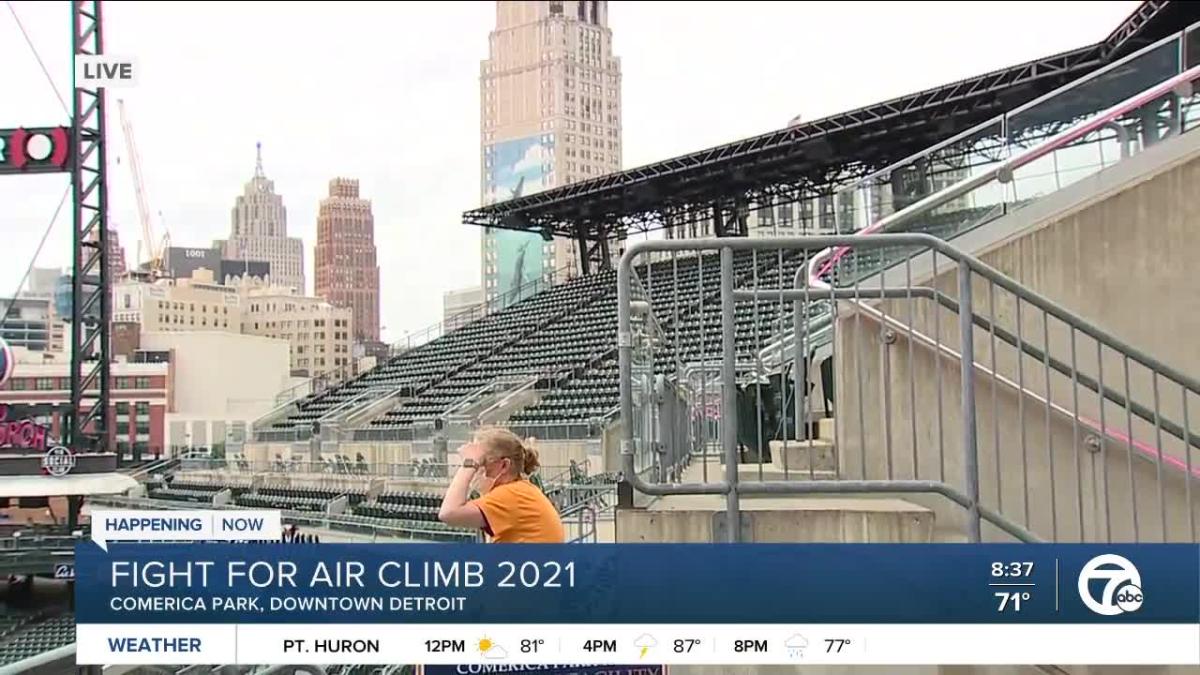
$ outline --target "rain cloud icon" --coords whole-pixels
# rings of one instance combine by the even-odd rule
[[[640,649],[639,659],[645,657],[649,649],[656,646],[657,642],[654,637],[648,634],[643,634],[635,640],[634,645]]]
[[[790,657],[796,658],[797,657],[802,658],[804,649],[808,647],[808,640],[802,635],[796,634],[785,640],[785,646]]]

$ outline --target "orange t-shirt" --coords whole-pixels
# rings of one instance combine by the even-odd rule
[[[555,508],[540,489],[529,481],[522,479],[500,485],[473,502],[479,507],[487,522],[485,528],[494,543],[565,543],[565,534],[561,520]]]

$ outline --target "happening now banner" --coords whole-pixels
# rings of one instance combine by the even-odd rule
[[[586,545],[257,544],[189,543],[140,544],[109,542],[107,553],[94,543],[81,543],[76,549],[76,614],[80,624],[298,624],[311,623],[498,624],[502,623],[655,624],[821,623],[825,624],[1116,623],[1195,623],[1200,617],[1200,548],[1192,545]]]

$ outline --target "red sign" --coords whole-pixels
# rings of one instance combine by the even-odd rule
[[[30,128],[0,129],[0,174],[27,173],[50,173],[67,171],[69,167],[70,149],[70,136],[69,129],[65,127],[49,127],[45,128]]]
[[[47,428],[30,420],[8,421],[9,409],[7,405],[0,405],[0,448],[11,447],[44,451],[46,447],[47,433]]]

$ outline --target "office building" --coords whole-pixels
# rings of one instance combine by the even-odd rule
[[[353,314],[352,335],[356,343],[377,342],[380,336],[380,281],[374,239],[374,225],[371,201],[360,197],[358,180],[336,177],[329,182],[329,194],[320,202],[317,223],[317,243],[315,249],[315,295],[338,307],[350,308]]]
[[[0,335],[11,347],[20,347],[35,352],[62,353],[66,342],[66,327],[62,319],[56,313],[53,297],[22,296],[15,299],[0,297]]]
[[[616,171],[621,168],[621,63],[612,53],[612,32],[608,26],[608,2],[604,0],[512,1],[504,0],[496,2],[496,26],[489,36],[489,56],[481,65],[481,199],[487,205]],[[505,306],[537,292],[540,282],[558,282],[579,272],[581,254],[574,240],[545,241],[539,234],[487,229],[482,238],[482,275],[485,298]]]
[[[252,277],[264,283],[271,283],[270,272],[270,263],[265,261],[231,260],[223,258],[221,248],[169,247],[164,252],[164,272],[169,278],[184,279],[192,277],[195,272],[203,268],[213,273],[214,281],[224,285],[235,285],[242,277]]]
[[[242,287],[243,333],[281,339],[290,343],[292,375],[300,377],[311,377],[336,372],[338,379],[353,372],[352,309],[336,307],[323,299],[296,295],[286,288],[274,287],[256,287],[249,284]]]
[[[303,246],[301,239],[287,236],[287,213],[281,195],[275,193],[274,182],[266,177],[263,167],[261,145],[259,144],[254,177],[245,184],[243,194],[238,196],[232,211],[232,228],[230,237],[218,243],[224,259],[246,261],[264,261],[270,264],[271,284],[292,288],[298,294],[306,293]]]
[[[109,251],[109,259],[110,281],[114,282],[127,272],[127,263],[124,249],[120,243],[118,232],[115,227],[109,227],[107,240]]]
[[[443,322],[444,330],[449,331],[462,326],[481,315],[484,301],[483,289],[477,286],[444,292],[443,298]]]
[[[169,353],[172,368],[170,408],[164,419],[164,441],[170,457],[192,450],[208,451],[218,455],[236,448],[249,437],[254,422],[276,406],[276,395],[291,386],[289,346],[285,341],[258,336],[207,332],[150,332],[142,335],[142,353]]]
[[[110,365],[110,406],[108,416],[110,444],[125,459],[146,459],[163,456],[165,420],[171,405],[173,389],[172,365],[169,358],[139,358],[134,361],[119,360]],[[10,420],[27,419],[44,429],[49,442],[61,442],[70,416],[70,358],[62,354],[49,361],[35,352],[15,348],[17,364],[14,376],[0,387],[0,405]]]
[[[114,323],[137,323],[142,332],[214,331],[240,333],[242,329],[242,318],[238,288],[217,283],[211,270],[200,268],[188,279],[159,279],[151,283],[134,280],[127,280],[114,285],[113,317]]]

